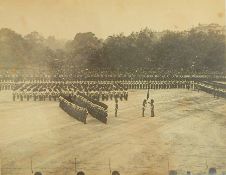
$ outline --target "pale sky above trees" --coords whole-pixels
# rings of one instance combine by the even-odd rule
[[[222,25],[225,25],[225,0],[0,0],[0,28],[6,27],[16,31],[24,35],[33,31],[37,31],[46,37],[50,35],[54,35],[58,38],[72,39],[77,32],[91,32],[95,33],[97,37],[105,38],[110,35],[123,32],[126,35],[134,31],[138,31],[142,28],[148,27],[154,30],[158,30],[160,31],[168,29],[173,30],[185,30],[198,25],[198,23],[204,24],[215,23]]]

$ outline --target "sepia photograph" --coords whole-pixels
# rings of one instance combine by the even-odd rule
[[[226,0],[221,0],[0,0],[0,175],[226,175]]]

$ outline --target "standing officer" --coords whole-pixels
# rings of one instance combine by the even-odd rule
[[[88,111],[89,110],[85,109],[85,115],[83,121],[84,124],[86,124],[86,120],[88,115]]]
[[[147,100],[145,99],[143,100],[142,113],[142,117],[144,117],[145,107],[146,109]]]
[[[15,101],[16,97],[15,92],[13,92],[13,101]]]
[[[117,117],[118,107],[118,99],[116,97],[115,104],[115,117]]]
[[[149,102],[151,110],[151,117],[154,117],[154,101],[155,100],[151,99],[151,102]]]

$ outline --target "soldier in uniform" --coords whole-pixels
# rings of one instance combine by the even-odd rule
[[[15,101],[16,96],[14,91],[13,93],[13,101]]]
[[[146,109],[147,100],[145,99],[143,100],[142,111],[142,117],[144,117],[145,107]]]
[[[118,99],[116,97],[115,104],[115,117],[117,117],[118,107]]]
[[[20,101],[23,101],[23,95],[24,94],[20,93]]]
[[[28,102],[29,100],[29,93],[26,93],[26,96]]]
[[[31,94],[33,98],[34,101],[36,101],[36,92],[33,91]]]
[[[49,101],[51,101],[51,92],[48,92]]]
[[[190,82],[188,80],[186,86],[189,91],[190,89]]]
[[[154,101],[155,100],[151,99],[151,102],[149,102],[151,110],[151,117],[154,117]]]
[[[87,108],[85,112],[84,121],[83,120],[84,124],[86,124],[86,120],[88,115],[88,111]]]

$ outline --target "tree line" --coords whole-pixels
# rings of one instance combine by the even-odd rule
[[[199,31],[194,28],[188,31],[177,32],[173,31],[166,31],[157,33],[148,28],[143,29],[138,32],[134,32],[126,36],[123,33],[110,36],[105,39],[101,39],[95,36],[92,32],[82,33],[77,33],[73,39],[68,41],[58,40],[52,36],[45,38],[37,32],[33,32],[27,35],[23,36],[7,28],[0,29],[0,68],[13,69],[32,67],[30,68],[45,67],[52,70],[61,68],[63,69],[79,67],[92,68],[125,69],[136,69],[140,68],[149,69],[180,70],[192,70],[201,71],[205,70],[214,71],[224,71],[226,67],[225,42],[225,35],[221,33],[212,30],[207,32]]]

